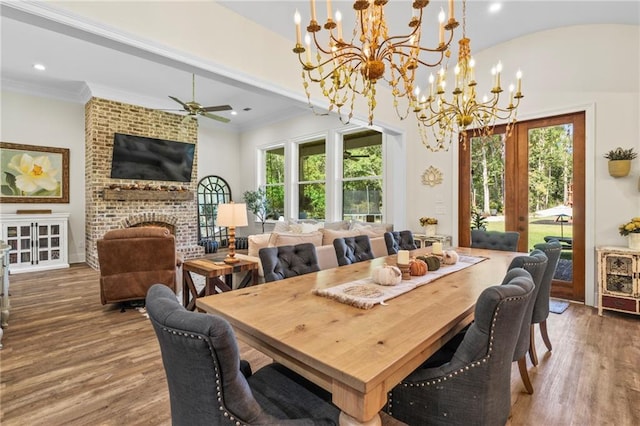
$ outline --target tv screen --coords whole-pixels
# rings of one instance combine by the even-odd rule
[[[114,140],[111,174],[111,178],[142,180],[190,182],[195,148],[194,144],[123,134],[115,133]]]

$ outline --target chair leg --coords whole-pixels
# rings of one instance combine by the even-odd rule
[[[534,324],[531,324],[530,329],[530,338],[529,355],[533,365],[536,366],[538,365],[538,360],[535,345],[535,335],[534,333],[535,329]]]
[[[518,365],[521,377],[524,385],[526,389],[529,394],[533,394],[534,390],[529,378],[526,363],[526,356],[522,356],[518,361]]]
[[[540,329],[543,340],[546,346],[549,351],[552,351],[552,346],[547,332],[546,319],[540,323]]]

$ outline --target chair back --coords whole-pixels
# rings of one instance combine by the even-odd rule
[[[535,302],[538,293],[541,286],[542,279],[547,265],[547,257],[542,251],[535,249],[527,256],[519,256],[513,259],[509,267],[509,269],[503,281],[503,284],[508,283],[515,277],[527,276],[531,277],[535,286],[529,303],[526,307],[517,344],[513,356],[513,361],[516,361],[525,356],[529,348],[531,328],[530,325]]]
[[[511,374],[512,358],[519,335],[526,307],[531,300],[534,284],[530,276],[522,275],[511,278],[506,284],[487,288],[480,295],[476,304],[474,321],[470,326],[449,362],[437,367],[416,370],[391,391],[386,411],[399,420],[412,425],[502,425],[506,423],[511,409]]]
[[[263,267],[265,282],[269,282],[318,271],[320,270],[315,246],[311,243],[301,243],[303,244],[261,248],[259,251],[259,256]]]
[[[476,229],[471,229],[471,247],[476,248],[496,250],[507,251],[517,251],[517,249],[519,238],[519,233],[512,231],[503,232],[497,231],[487,231]]]
[[[153,284],[161,283],[176,291],[176,269],[178,262],[174,237],[167,229],[160,227],[131,227],[129,228],[110,230],[97,243],[98,262],[100,269],[100,294],[102,304],[144,299],[148,290]]]
[[[227,321],[217,316],[188,311],[178,302],[175,294],[164,285],[154,285],[149,290],[146,300],[147,311],[159,342],[169,390],[172,421],[172,425],[192,425],[229,424],[229,415],[243,422],[250,423],[264,415],[262,409],[253,396],[247,381],[241,372],[238,346],[232,329]]]
[[[418,249],[414,241],[413,235],[410,230],[405,230],[403,231],[399,231],[385,232],[384,236],[385,242],[387,249],[388,255],[397,254],[399,250],[413,250]]]
[[[534,245],[534,248],[543,251],[546,255],[548,259],[546,269],[542,278],[540,288],[537,294],[534,304],[531,324],[540,323],[548,318],[549,312],[549,301],[552,281],[560,258],[562,246],[558,240],[551,240],[551,241]]]
[[[372,251],[369,236],[365,235],[359,235],[361,236],[338,238],[334,239],[333,243],[337,259],[339,266],[347,265],[374,258],[374,255]]]

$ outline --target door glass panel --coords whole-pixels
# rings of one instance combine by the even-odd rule
[[[31,261],[31,253],[29,252],[22,252],[20,258],[21,259],[20,262],[23,263],[27,263]]]
[[[38,228],[38,232],[40,236],[48,235],[49,227],[45,225],[40,225]]]
[[[31,231],[31,227],[29,226],[21,226],[20,229],[20,235],[23,236],[30,236],[31,234],[30,229]]]
[[[31,246],[31,243],[30,239],[21,239],[20,242],[20,246],[22,250],[30,250]]]
[[[39,260],[42,261],[47,261],[48,259],[48,252],[46,251],[41,251],[39,254]]]
[[[45,249],[48,248],[48,242],[49,242],[47,238],[39,238],[39,246],[41,249]]]
[[[60,234],[60,226],[58,225],[51,225],[51,234],[56,235]]]
[[[57,237],[53,237],[55,238],[51,238],[51,247],[60,247],[60,239]]]
[[[554,278],[564,281],[572,281],[573,234],[572,219],[573,133],[573,124],[565,124],[546,127],[533,128],[528,131],[529,153],[529,219],[528,246],[530,250],[537,244],[556,239],[562,244],[562,250],[561,256]]]
[[[504,214],[505,198],[505,134],[497,134],[493,135],[471,138],[471,213],[471,229],[484,229],[494,231],[505,231],[505,218]]]

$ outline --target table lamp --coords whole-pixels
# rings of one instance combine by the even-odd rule
[[[230,264],[239,262],[239,260],[235,258],[235,227],[248,225],[246,205],[245,203],[237,203],[231,202],[227,204],[219,204],[217,214],[217,225],[222,226],[227,226],[229,229],[229,252],[227,256],[224,260],[225,263]]]

